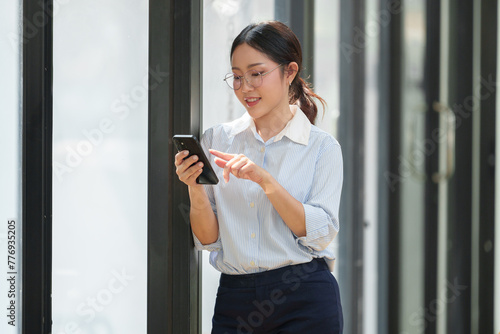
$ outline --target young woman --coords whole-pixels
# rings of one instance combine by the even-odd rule
[[[210,251],[210,262],[221,274],[214,315],[212,334],[250,333],[313,334],[342,333],[343,321],[338,284],[331,272],[335,257],[331,243],[339,229],[338,213],[343,176],[341,147],[332,136],[313,125],[317,114],[317,107],[313,99],[325,102],[312,91],[300,76],[302,57],[300,43],[292,31],[283,23],[272,21],[247,26],[233,41],[230,56],[233,71],[224,78],[248,112],[234,121],[209,128],[204,135],[201,143],[213,156],[219,178],[225,180],[214,186],[203,186],[195,183],[203,167],[194,156],[186,160],[187,151],[179,152],[175,158],[176,170],[180,180],[188,186],[191,203],[190,218],[195,244],[198,249]]]

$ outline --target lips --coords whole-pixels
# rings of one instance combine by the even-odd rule
[[[251,107],[256,105],[261,99],[260,97],[247,97],[249,98],[244,98],[245,102],[246,102],[248,107]]]

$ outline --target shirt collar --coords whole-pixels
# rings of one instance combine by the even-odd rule
[[[280,132],[274,138],[274,142],[281,140],[285,136],[295,142],[303,145],[307,145],[310,137],[311,123],[307,117],[298,106],[292,106],[291,110],[295,114],[292,118]],[[247,111],[241,117],[231,122],[224,124],[224,127],[229,137],[233,137],[242,132],[250,128],[256,134],[256,130],[255,123]]]

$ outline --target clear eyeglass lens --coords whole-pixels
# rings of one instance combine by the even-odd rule
[[[260,86],[262,83],[262,77],[261,73],[255,70],[251,70],[247,72],[246,71],[245,77],[250,84],[255,88]]]
[[[227,74],[225,78],[225,80],[229,87],[235,90],[238,90],[242,85],[242,80],[245,79],[248,84],[255,88],[259,87],[262,83],[262,77],[261,73],[255,70],[251,70],[247,72],[246,72],[243,79],[243,76],[239,76],[232,74]]]

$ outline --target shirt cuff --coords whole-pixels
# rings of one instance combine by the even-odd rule
[[[305,214],[306,236],[297,238],[297,241],[304,246],[312,249],[316,251],[321,251],[327,248],[328,246],[338,233],[338,223],[335,223],[329,215],[320,207],[315,207],[311,205],[303,204]]]
[[[211,252],[212,251],[220,251],[222,248],[221,240],[220,239],[220,235],[219,235],[217,240],[214,243],[203,245],[199,240],[194,233],[192,233],[194,241],[195,246],[197,250],[206,250]]]

